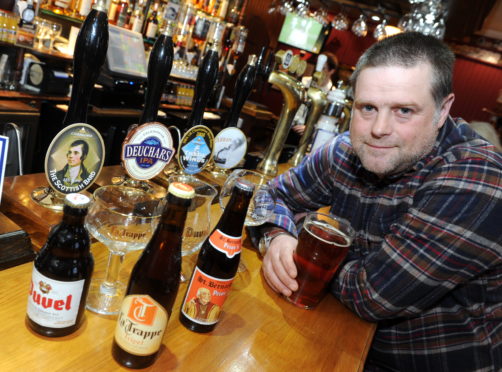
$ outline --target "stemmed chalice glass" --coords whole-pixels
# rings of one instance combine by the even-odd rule
[[[187,184],[194,187],[195,195],[188,210],[182,241],[182,262],[181,281],[184,282],[190,277],[194,262],[188,257],[199,250],[210,233],[211,225],[211,206],[217,194],[217,190],[212,186],[194,176],[180,174],[182,175],[173,175],[168,178],[169,184],[173,182],[179,182]]]
[[[125,254],[130,251],[143,249],[149,241],[159,221],[162,210],[163,203],[151,193],[146,192],[140,189],[115,185],[109,185],[98,188],[93,195],[94,199],[85,222],[86,227],[95,238],[108,247],[110,253],[104,277],[92,279],[86,304],[87,309],[100,314],[113,315],[117,314],[127,286],[119,280],[119,271]]]
[[[230,198],[236,179],[243,178],[249,181],[255,185],[255,187],[251,201],[249,205],[246,218],[244,224],[246,226],[258,226],[264,224],[272,214],[275,207],[276,196],[275,195],[275,189],[268,184],[270,178],[260,173],[251,170],[241,169],[235,169],[229,176],[225,182],[220,193],[219,199],[220,207],[224,210]],[[238,271],[242,272],[247,269],[241,259]]]

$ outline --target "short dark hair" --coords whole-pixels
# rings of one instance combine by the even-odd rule
[[[365,51],[358,61],[355,69],[351,76],[350,81],[354,92],[358,77],[362,70],[369,67],[386,66],[396,65],[406,67],[412,67],[421,62],[426,62],[431,65],[432,71],[431,93],[433,97],[437,107],[440,107],[444,98],[452,92],[452,79],[455,56],[448,46],[438,39],[432,36],[428,36],[417,32],[405,32],[387,38],[373,45]]]
[[[82,154],[81,159],[82,161],[85,160],[89,150],[89,146],[87,142],[83,140],[79,139],[74,141],[70,144],[70,148],[73,147],[75,147],[81,145],[82,147]]]

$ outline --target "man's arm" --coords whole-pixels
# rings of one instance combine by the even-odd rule
[[[300,217],[304,217],[307,212],[316,210],[323,206],[331,204],[332,196],[332,190],[331,185],[333,174],[336,170],[335,156],[337,147],[341,140],[332,142],[304,160],[300,166],[289,171],[272,181],[277,191],[277,201],[273,219],[270,221],[276,232],[278,227],[284,232],[271,240],[267,250],[263,260],[263,273],[268,284],[276,291],[288,296],[299,287],[295,279],[297,274],[296,267],[293,261],[293,254],[297,244],[297,224]]]
[[[389,233],[385,236],[381,247],[363,258],[347,262],[341,270],[333,284],[333,292],[337,298],[363,318],[371,321],[401,317],[411,317],[425,311],[454,289],[463,285],[498,265],[502,265],[502,239],[499,222],[502,216],[502,194],[500,190],[502,179],[500,167],[477,159],[469,159],[446,165],[432,172],[420,190],[415,194],[412,207],[395,223],[391,225]]]

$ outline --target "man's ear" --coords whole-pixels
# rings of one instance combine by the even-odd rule
[[[456,96],[452,93],[450,93],[443,101],[441,105],[440,112],[440,116],[438,122],[438,127],[441,128],[445,122],[449,114],[450,110]]]

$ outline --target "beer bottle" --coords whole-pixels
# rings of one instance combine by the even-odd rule
[[[47,241],[40,251],[35,259],[27,307],[27,323],[32,330],[44,336],[53,337],[65,336],[75,331],[80,327],[85,308],[85,302],[94,266],[94,262],[90,249],[90,236],[84,225],[84,220],[87,213],[90,200],[87,196],[80,194],[69,194],[65,197],[62,222],[54,227],[50,233]]]
[[[202,246],[180,312],[180,320],[183,325],[192,331],[204,333],[212,331],[217,324],[222,307],[230,291],[231,285],[237,271],[240,259],[242,231],[247,211],[254,189],[254,185],[246,180],[242,179],[236,179],[232,194],[223,214],[215,228]]]
[[[181,271],[181,255],[182,235],[188,208],[194,195],[194,190],[190,185],[174,182],[169,185],[166,205],[159,224],[151,239],[133,269],[128,286],[119,314],[112,349],[112,355],[117,362],[129,368],[145,368],[154,362],[160,348],[163,336],[178,290]]]

